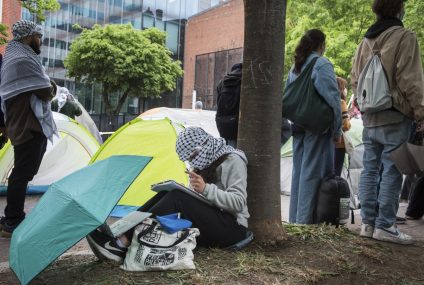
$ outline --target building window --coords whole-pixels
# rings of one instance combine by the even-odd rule
[[[233,65],[242,61],[243,48],[237,48],[239,49],[234,49],[205,54],[196,56],[195,71],[195,79],[194,90],[196,91],[197,99],[198,100],[202,101],[204,109],[211,110],[216,110],[216,104],[217,94],[216,87],[224,76],[229,73]]]

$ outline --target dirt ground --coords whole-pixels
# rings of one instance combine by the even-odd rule
[[[100,262],[92,255],[80,255],[64,257],[50,266],[30,284],[178,284],[345,284],[424,284],[424,242],[419,242],[411,246],[404,246],[380,242],[374,240],[361,238],[355,233],[348,229],[325,226],[299,226],[284,224],[289,239],[281,245],[263,247],[254,243],[244,250],[239,252],[200,249],[195,252],[196,271],[143,272],[131,273],[123,271],[115,263]],[[0,284],[18,284],[17,279],[11,271],[7,270],[0,274]]]

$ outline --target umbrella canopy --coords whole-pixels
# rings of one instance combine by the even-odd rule
[[[48,190],[25,219],[13,233],[10,248],[10,265],[22,284],[26,284],[30,281],[46,267],[64,252],[100,225],[105,222],[112,209],[135,179],[150,161],[151,157],[133,156],[113,156],[107,159],[99,161],[72,174],[51,185]]]
[[[399,147],[390,154],[391,158],[394,162],[399,171],[403,174],[419,174],[424,172],[424,146],[412,144],[413,143],[406,142]]]

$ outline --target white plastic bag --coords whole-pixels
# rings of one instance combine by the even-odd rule
[[[193,250],[196,246],[196,237],[200,234],[198,228],[191,228],[171,234],[164,231],[157,220],[149,218],[135,228],[134,234],[123,264],[121,268],[128,271],[153,271],[172,270],[195,269]]]

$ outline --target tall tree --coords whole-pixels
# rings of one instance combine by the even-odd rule
[[[250,226],[254,232],[257,240],[261,242],[271,242],[283,239],[284,235],[281,220],[280,175],[280,146],[283,74],[285,21],[286,1],[264,0],[244,0],[245,18],[245,29],[243,71],[238,140],[238,147],[246,152],[248,160],[248,204],[251,215]]]
[[[367,0],[344,1],[336,0],[299,0],[288,2],[287,13],[286,52],[285,71],[287,72],[293,63],[293,58],[294,50],[300,38],[306,30],[314,28],[320,29],[327,34],[327,48],[325,56],[329,58],[334,64],[335,70],[338,75],[346,78],[350,76],[351,65],[353,56],[358,45],[368,28],[375,20],[375,16],[372,11],[371,6],[373,1]],[[421,18],[424,12],[424,1],[420,0],[408,0],[406,3],[406,15],[404,23],[406,28],[409,28],[416,32],[421,45],[422,54],[424,54],[424,23]]]
[[[57,0],[20,0],[22,7],[28,9],[28,10],[35,18],[34,20],[38,22],[44,22],[46,15],[45,17],[45,12],[48,11],[55,11],[59,9],[60,5]]]
[[[165,45],[166,34],[155,28],[148,29],[143,31],[135,29],[130,24],[124,25],[116,25],[112,24],[104,26],[95,25],[92,29],[84,29],[78,38],[74,40],[64,63],[70,77],[75,77],[77,81],[88,83],[101,83],[102,87],[101,93],[106,113],[111,116],[118,114],[128,96],[141,97],[160,97],[161,93],[175,89],[177,78],[182,76],[181,62],[171,59],[172,52]],[[114,106],[109,98],[113,93],[118,94],[118,101]]]

